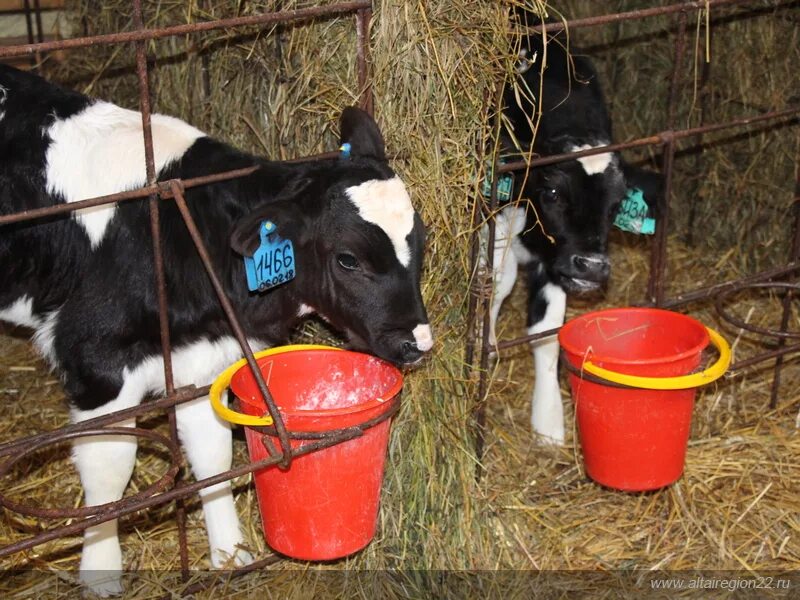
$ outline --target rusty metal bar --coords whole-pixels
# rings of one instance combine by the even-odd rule
[[[791,299],[794,293],[800,289],[800,285],[786,282],[770,282],[766,283],[755,283],[726,290],[715,295],[715,310],[722,319],[742,330],[777,338],[781,341],[800,338],[800,331],[788,331],[788,318],[785,323],[783,317],[780,329],[776,330],[750,324],[726,312],[722,305],[736,292],[749,289],[784,289],[787,293],[785,298]]]
[[[168,396],[174,393],[174,381],[173,374],[166,278],[160,227],[160,213],[157,193],[151,193],[148,198],[154,269],[158,305],[159,327],[165,382],[165,391]],[[152,117],[146,47],[146,41],[136,41],[135,46],[136,64],[145,156],[146,182],[148,186],[154,186],[157,180],[151,122]],[[178,529],[179,551],[182,577],[185,581],[188,577],[188,547],[186,529],[186,512],[183,500],[177,500],[175,517]],[[179,444],[175,407],[171,406],[167,411],[170,438],[175,446]],[[144,29],[144,25],[141,0],[133,0],[133,26],[138,30]],[[174,477],[180,477],[177,471]]]
[[[794,262],[776,268],[763,271],[735,280],[696,289],[696,290],[684,292],[664,301],[661,307],[670,309],[675,308],[697,301],[706,300],[715,296],[724,291],[734,288],[745,287],[752,284],[764,281],[768,281],[789,275],[800,270],[800,263]],[[644,302],[639,305],[650,306],[650,303]]]
[[[124,500],[132,504],[137,501],[154,495],[165,490],[173,483],[182,463],[180,449],[176,440],[171,440],[151,430],[119,426],[97,428],[80,431],[60,431],[49,439],[28,447],[0,465],[0,479],[7,475],[13,467],[33,453],[47,446],[83,437],[115,435],[133,437],[142,437],[163,445],[169,450],[171,460],[168,468],[164,475],[145,489]],[[19,514],[47,519],[62,518],[77,518],[104,513],[119,501],[79,508],[43,508],[28,506],[10,500],[0,493],[0,505]]]
[[[470,292],[468,297],[467,314],[467,325],[464,373],[464,379],[469,380],[470,372],[473,368],[474,357],[477,334],[477,327],[476,320],[479,300],[483,295],[482,288],[480,263],[480,241],[481,207],[484,202],[482,196],[482,190],[479,189],[472,207],[469,259],[470,271]],[[483,168],[486,162],[486,144],[484,140],[479,140],[476,154],[482,158],[480,163]],[[484,92],[481,115],[488,115],[490,94],[488,90]]]
[[[241,348],[255,379],[260,392],[274,421],[283,452],[281,467],[289,468],[293,455],[289,441],[289,437],[281,416],[264,380],[248,342],[246,336],[233,307],[225,292],[221,282],[216,273],[213,263],[186,203],[180,184],[178,180],[172,180],[167,184],[170,190],[198,252],[234,334]]]
[[[95,428],[113,424],[129,418],[137,417],[150,412],[159,411],[197,398],[208,394],[209,386],[198,388],[192,385],[176,389],[174,395],[155,400],[142,403],[136,406],[83,421],[66,425],[55,430],[27,436],[0,445],[0,457],[14,454],[23,451],[29,446],[55,437],[61,433],[70,432],[88,431]]]
[[[524,169],[528,167],[548,165],[593,155],[667,143],[671,139],[679,140],[703,134],[760,123],[769,120],[786,118],[792,121],[800,115],[800,106],[793,105],[787,108],[757,115],[739,118],[729,121],[674,131],[667,130],[653,135],[625,142],[615,143],[584,150],[536,158],[529,161],[522,160],[506,163],[498,166],[499,173],[504,173]]]
[[[757,4],[751,0],[687,0],[682,3],[665,6],[634,10],[625,12],[571,20],[566,23],[560,22],[548,23],[529,27],[530,31],[537,32],[545,31],[550,32],[563,30],[568,26],[570,30],[581,28],[609,24],[623,21],[640,20],[653,17],[670,15],[681,12],[694,11],[746,4]]]
[[[482,317],[479,369],[480,375],[478,386],[478,397],[477,404],[473,412],[476,431],[476,478],[481,479],[483,472],[483,456],[485,441],[485,433],[486,409],[488,386],[488,372],[491,348],[489,341],[489,337],[491,329],[491,321],[490,317],[492,293],[484,295],[478,300]],[[495,102],[497,112],[495,116],[494,133],[495,146],[492,152],[492,176],[491,189],[488,210],[488,215],[494,215],[499,203],[497,193],[497,189],[500,173],[498,168],[499,164],[499,148],[497,144],[502,126],[502,101],[507,81],[503,80],[498,87]],[[493,217],[487,220],[486,272],[492,277],[494,266],[494,247],[496,236],[496,221]],[[476,202],[481,203],[485,200],[480,196]],[[477,262],[473,270],[477,275],[478,267]]]
[[[795,261],[800,260],[800,143],[797,150],[794,196],[792,203],[792,209],[794,213],[794,234],[790,251],[790,260]],[[769,407],[773,410],[777,405],[778,396],[784,359],[784,353],[776,357],[776,363],[774,369],[774,375]],[[784,298],[782,308],[781,331],[786,331],[790,319],[793,294],[790,289]],[[783,337],[778,340],[778,346],[781,350],[786,343]]]
[[[44,38],[43,26],[41,16],[41,8],[39,0],[33,0],[34,17],[36,26],[36,42],[42,42]]]
[[[794,262],[783,266],[753,274],[749,276],[735,280],[684,292],[671,298],[665,300],[660,307],[668,309],[674,309],[698,301],[707,300],[727,291],[737,291],[756,283],[773,280],[800,271],[800,262]],[[558,327],[541,333],[523,336],[497,343],[496,347],[498,351],[541,339],[557,333]],[[634,303],[634,306],[652,306],[651,302]]]
[[[61,49],[71,49],[101,45],[136,42],[228,28],[237,28],[252,25],[261,25],[302,21],[325,17],[331,17],[355,12],[359,10],[371,8],[371,0],[357,0],[323,6],[268,13],[244,17],[240,17],[150,29],[146,28],[134,31],[77,38],[32,44],[19,45],[0,48],[0,58]]]
[[[690,246],[694,246],[694,228],[700,185],[703,157],[702,144],[703,146],[703,134],[697,134],[696,144],[702,149],[695,156],[693,169],[694,173],[694,190],[693,194],[694,198],[690,205],[687,220],[687,232],[685,238],[686,245]],[[699,126],[704,126],[706,121],[706,117],[709,110],[709,101],[711,94],[710,88],[711,68],[711,61],[703,61],[700,85],[700,109]],[[706,35],[710,35],[710,31],[705,31]]]
[[[28,210],[6,215],[0,215],[0,226],[8,224],[67,213],[86,208],[113,203],[145,198],[154,193],[159,193],[164,197],[161,189],[157,184],[136,189],[97,197],[75,202],[60,204],[45,208]],[[186,189],[237,178],[250,174],[258,170],[259,166],[254,166],[183,180],[183,185]]]
[[[662,172],[664,179],[664,194],[659,200],[655,235],[651,247],[651,259],[647,295],[659,307],[664,300],[667,262],[667,252],[670,209],[673,183],[673,171],[675,151],[675,137],[671,136],[663,143],[662,158]],[[671,77],[667,109],[666,129],[670,131],[674,129],[681,86],[681,75],[686,45],[686,32],[688,19],[686,11],[679,11],[678,16],[678,25],[673,68]]]
[[[29,44],[33,44],[41,40],[35,40],[34,35],[34,31],[31,14],[32,10],[30,4],[30,0],[24,0],[23,4],[26,26],[26,31]],[[35,67],[38,61],[38,53],[35,55],[31,54],[29,57],[29,63],[32,69]]]
[[[171,490],[133,502],[124,499],[117,502],[115,507],[107,510],[100,514],[44,532],[26,539],[0,548],[0,558],[28,549],[57,538],[76,534],[85,529],[103,522],[195,494],[202,489],[271,466],[278,465],[283,458],[279,455],[231,469],[231,470],[191,483],[178,484]],[[357,436],[354,429],[364,430],[383,420],[379,417],[359,426],[328,432],[328,437],[306,443],[291,450],[295,457],[301,456],[334,446],[342,442]],[[395,404],[386,411],[386,419],[399,409],[399,395],[391,401]]]
[[[372,15],[371,2],[370,7],[358,10],[356,14],[357,56],[357,64],[358,86],[360,93],[360,107],[368,113],[374,116],[374,106],[372,90],[369,74],[369,35],[370,23]]]
[[[26,539],[0,548],[0,558],[34,547],[38,545],[64,536],[77,534],[87,528],[112,519],[120,517],[195,494],[202,489],[255,471],[267,467],[279,464],[283,457],[279,456],[247,464],[196,482],[179,484],[163,493],[130,503],[124,499],[119,502],[120,506],[97,515],[50,530]],[[297,457],[336,445],[344,440],[336,436],[306,444],[291,451]]]
[[[539,333],[527,335],[501,342],[498,341],[495,347],[497,352],[516,346],[536,341],[557,334],[560,328],[560,327],[544,331]]]
[[[789,346],[784,346],[776,350],[762,353],[755,355],[752,357],[738,361],[730,365],[729,370],[731,372],[735,372],[749,367],[761,362],[774,358],[781,358],[788,354],[796,352],[800,352],[800,344],[794,344]],[[774,406],[770,408],[775,408]]]

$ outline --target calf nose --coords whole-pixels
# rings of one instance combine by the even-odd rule
[[[417,346],[416,342],[408,341],[404,341],[401,348],[402,358],[404,363],[411,363],[415,362],[421,358],[424,352]]]
[[[610,265],[608,257],[605,254],[593,253],[592,254],[572,255],[572,263],[577,276],[593,280],[602,280],[607,279],[610,271]]]

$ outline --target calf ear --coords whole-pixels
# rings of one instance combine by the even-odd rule
[[[340,119],[340,144],[350,144],[350,154],[354,157],[365,157],[377,159],[382,161],[386,161],[384,139],[376,123],[368,113],[356,107],[348,107],[343,110]]]
[[[260,226],[262,222],[268,220],[273,222],[277,228],[277,234],[284,239],[288,239],[301,244],[303,234],[307,229],[302,209],[297,200],[312,184],[313,180],[309,178],[290,181],[279,193],[275,198],[261,205],[255,210],[239,219],[234,226],[230,239],[230,245],[239,254],[245,256],[252,256],[261,243],[260,236]]]
[[[663,175],[652,171],[646,170],[623,163],[622,168],[623,173],[626,183],[627,189],[636,188],[642,190],[642,195],[650,210],[651,215],[657,219],[659,218],[659,209],[664,192],[664,184]]]

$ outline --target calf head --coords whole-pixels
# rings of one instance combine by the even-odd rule
[[[660,176],[623,165],[618,154],[602,153],[534,169],[530,173],[522,195],[532,203],[534,210],[528,210],[534,216],[527,237],[548,270],[551,280],[570,292],[590,292],[598,289],[606,283],[610,270],[607,248],[609,231],[617,211],[629,187],[640,187],[640,179],[645,178],[650,192],[645,196],[648,201],[656,196]],[[589,145],[570,144],[563,152],[587,149]]]
[[[426,229],[413,207],[405,185],[389,166],[384,151],[384,141],[376,124],[368,114],[356,108],[346,108],[341,117],[341,144],[348,149],[339,159],[314,165],[286,186],[280,197],[244,219],[233,233],[232,246],[243,254],[251,254],[256,245],[254,222],[269,219],[294,241],[298,276],[289,285],[303,315],[315,311],[335,328],[346,333],[353,348],[371,352],[396,364],[415,364],[432,347],[433,339],[420,289],[420,280]]]

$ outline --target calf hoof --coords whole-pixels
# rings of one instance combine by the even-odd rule
[[[548,424],[548,425],[533,423],[533,431],[535,435],[536,443],[541,446],[558,447],[565,445],[565,433],[563,425],[559,426],[559,425]]]
[[[104,598],[121,595],[124,591],[122,583],[122,571],[92,570],[87,571],[81,571],[80,577],[80,581],[87,591],[96,596]]]
[[[217,569],[242,567],[251,564],[254,560],[253,556],[247,551],[235,545],[228,549],[217,548],[212,551],[211,556],[211,562],[213,567]]]
[[[540,432],[536,432],[536,443],[541,446],[546,447],[560,447],[565,445],[565,438],[563,433],[555,435],[546,435]]]

